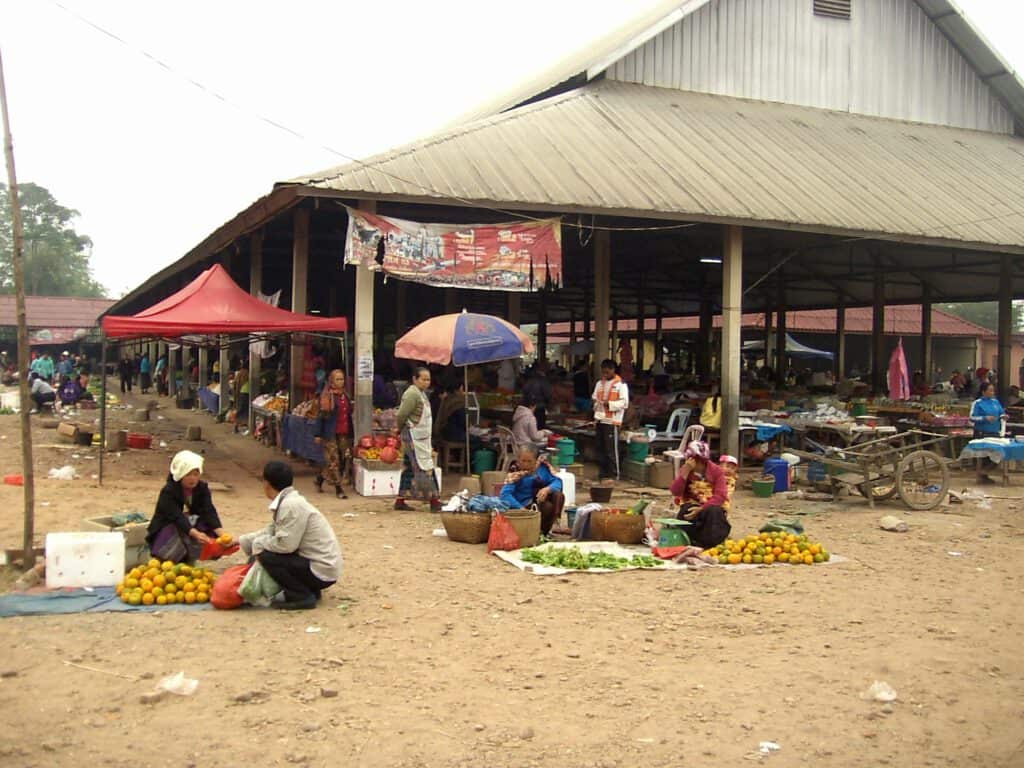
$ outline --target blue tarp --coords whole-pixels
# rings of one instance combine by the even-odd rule
[[[141,606],[133,606],[122,602],[112,587],[86,589],[61,589],[44,591],[18,592],[0,595],[0,618],[20,616],[67,614],[90,612],[110,612],[186,610],[203,610],[212,609],[212,605],[206,603]]]

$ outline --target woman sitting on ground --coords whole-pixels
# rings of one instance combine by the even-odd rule
[[[670,492],[681,502],[676,518],[693,523],[685,529],[692,544],[705,549],[720,545],[729,535],[731,528],[723,505],[728,501],[729,494],[727,481],[722,469],[710,461],[710,450],[706,442],[692,441],[685,451],[685,461],[678,475],[670,487]]]
[[[538,449],[533,444],[525,444],[520,446],[518,454],[518,471],[509,472],[501,491],[501,499],[512,508],[527,508],[536,503],[541,515],[541,533],[548,535],[561,514],[564,504],[562,483],[548,462],[540,459]]]
[[[515,410],[512,423],[512,432],[518,446],[528,444],[541,446],[546,445],[548,438],[552,433],[546,429],[538,429],[535,413],[537,405],[530,397],[524,397],[523,401]]]
[[[159,495],[155,512],[148,528],[146,541],[154,558],[176,562],[193,562],[198,559],[205,545],[225,533],[212,499],[212,495],[207,483],[201,480],[204,460],[202,456],[188,450],[177,453],[171,461],[170,470],[166,483]]]

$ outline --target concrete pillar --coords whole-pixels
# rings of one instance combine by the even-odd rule
[[[179,349],[173,350],[168,347],[167,375],[168,389],[169,396],[175,397],[177,393],[177,372],[179,367],[178,360],[180,353],[184,347],[179,347]]]
[[[764,365],[770,367],[772,344],[773,312],[769,309],[764,312],[764,335],[763,339],[764,349]]]
[[[845,308],[844,297],[840,294],[837,299],[836,334],[836,350],[834,376],[837,382],[845,376],[846,366],[846,349],[845,326],[846,315]]]
[[[884,317],[885,303],[885,289],[884,274],[880,265],[876,262],[874,281],[874,287],[872,325],[872,372],[871,381],[872,389],[875,394],[881,394],[887,391],[886,377],[888,364],[885,353]]]
[[[593,381],[597,381],[601,376],[600,365],[602,360],[608,356],[609,336],[609,322],[611,298],[610,293],[611,281],[611,254],[610,233],[605,230],[596,231],[593,237],[594,249],[594,342]]]
[[[619,339],[618,318],[618,309],[613,304],[611,311],[611,340],[610,357],[618,362]]]
[[[263,253],[263,230],[259,230],[250,235],[250,272],[249,291],[251,295],[258,296],[262,291]],[[261,370],[261,359],[250,346],[249,353],[250,402],[248,418],[248,424],[251,435],[255,426],[255,417],[250,403],[261,393],[259,385]]]
[[[787,309],[784,277],[782,268],[777,274],[776,319],[775,358],[776,385],[781,388],[785,386],[788,361],[786,349],[787,333],[786,311]]]
[[[927,385],[931,385],[934,377],[933,362],[932,313],[932,293],[930,285],[924,283],[922,287],[921,324],[921,366]]]
[[[1009,388],[1014,378],[1011,368],[1012,362],[1012,312],[1013,286],[1012,256],[1004,254],[1001,258],[1000,288],[998,310],[998,344],[997,369],[998,382],[997,386],[1000,397],[1005,401],[1009,394]]]
[[[309,251],[309,234],[310,210],[305,208],[296,208],[293,213],[292,284],[291,311],[300,314],[305,314],[307,310]],[[304,351],[302,345],[291,343],[290,350],[289,392],[289,408],[294,408],[299,403],[301,381],[304,367]]]
[[[366,434],[372,430],[373,420],[373,401],[374,303],[375,273],[360,264],[355,266],[356,273],[354,330],[355,334],[355,402],[354,425],[356,435]],[[372,201],[359,201],[359,209],[372,214],[376,212],[376,203]]]
[[[577,339],[577,331],[575,310],[570,309],[569,339],[570,346],[576,343]]]
[[[204,346],[199,348],[198,356],[199,374],[198,384],[200,388],[208,386],[209,382],[209,378],[207,373],[209,361],[209,354],[208,349]]]
[[[742,243],[743,229],[737,226],[725,226],[724,230],[723,261],[721,383],[722,407],[721,436],[721,451],[734,456],[740,454],[738,424],[740,404],[742,314],[742,273],[743,247]]]
[[[219,358],[218,362],[220,382],[220,398],[219,407],[222,412],[231,406],[232,402],[231,397],[231,389],[229,385],[230,361],[229,337],[223,334],[220,338]]]

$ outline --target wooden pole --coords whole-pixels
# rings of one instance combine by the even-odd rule
[[[840,293],[837,298],[836,337],[836,352],[834,376],[837,382],[845,377],[846,365],[846,341],[845,334],[846,316],[844,296]]]
[[[872,346],[872,370],[871,383],[874,394],[879,395],[883,394],[886,389],[887,361],[885,357],[885,287],[884,274],[878,261],[876,260],[873,297]]]
[[[25,266],[22,261],[23,238],[22,219],[22,208],[17,198],[17,174],[14,170],[14,141],[10,131],[10,116],[7,112],[7,87],[4,81],[3,68],[3,56],[0,56],[0,106],[3,112],[3,139],[4,157],[7,162],[7,196],[10,202],[11,222],[14,238],[11,260],[14,270],[14,304],[17,315],[17,363],[18,393],[22,402],[20,417],[22,424],[22,476],[25,482],[24,488],[25,506],[23,545],[23,564],[27,569],[36,564],[36,551],[34,547],[36,516],[36,477],[32,461],[32,400],[29,387],[29,368],[32,355],[29,345],[29,328],[25,311]]]
[[[35,565],[34,540],[34,476],[31,425],[31,403],[28,376],[30,364],[30,352],[25,303],[25,281],[22,255],[23,251],[23,226],[18,189],[2,59],[0,55],[0,108],[2,112],[4,131],[4,144],[8,181],[8,194],[12,215],[13,241],[12,262],[14,275],[16,302],[21,440],[22,449],[24,514],[23,519],[23,566],[27,569]]]
[[[636,369],[639,373],[645,370],[645,352],[644,347],[646,338],[645,333],[646,308],[644,298],[643,276],[641,274],[641,287],[638,296],[637,327],[637,334]]]
[[[786,304],[785,282],[781,267],[777,273],[777,290],[775,356],[776,362],[776,384],[779,389],[783,389],[786,385],[788,362],[786,348],[787,339]]]
[[[548,350],[547,349],[547,312],[548,292],[545,288],[541,288],[539,297],[538,316],[537,343],[536,356],[539,361],[547,361]]]

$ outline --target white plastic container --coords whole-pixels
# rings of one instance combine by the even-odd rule
[[[360,462],[355,463],[354,483],[356,492],[363,496],[398,496],[402,468],[393,470],[369,470]],[[434,470],[439,490],[442,487],[442,472],[439,466]]]
[[[119,532],[63,532],[47,534],[45,546],[46,584],[47,588],[68,587],[94,587],[115,586],[125,575],[125,537]]]
[[[565,498],[565,506],[575,506],[576,502],[576,480],[575,475],[569,472],[565,468],[561,468],[556,476],[561,480],[563,489],[563,495]]]

